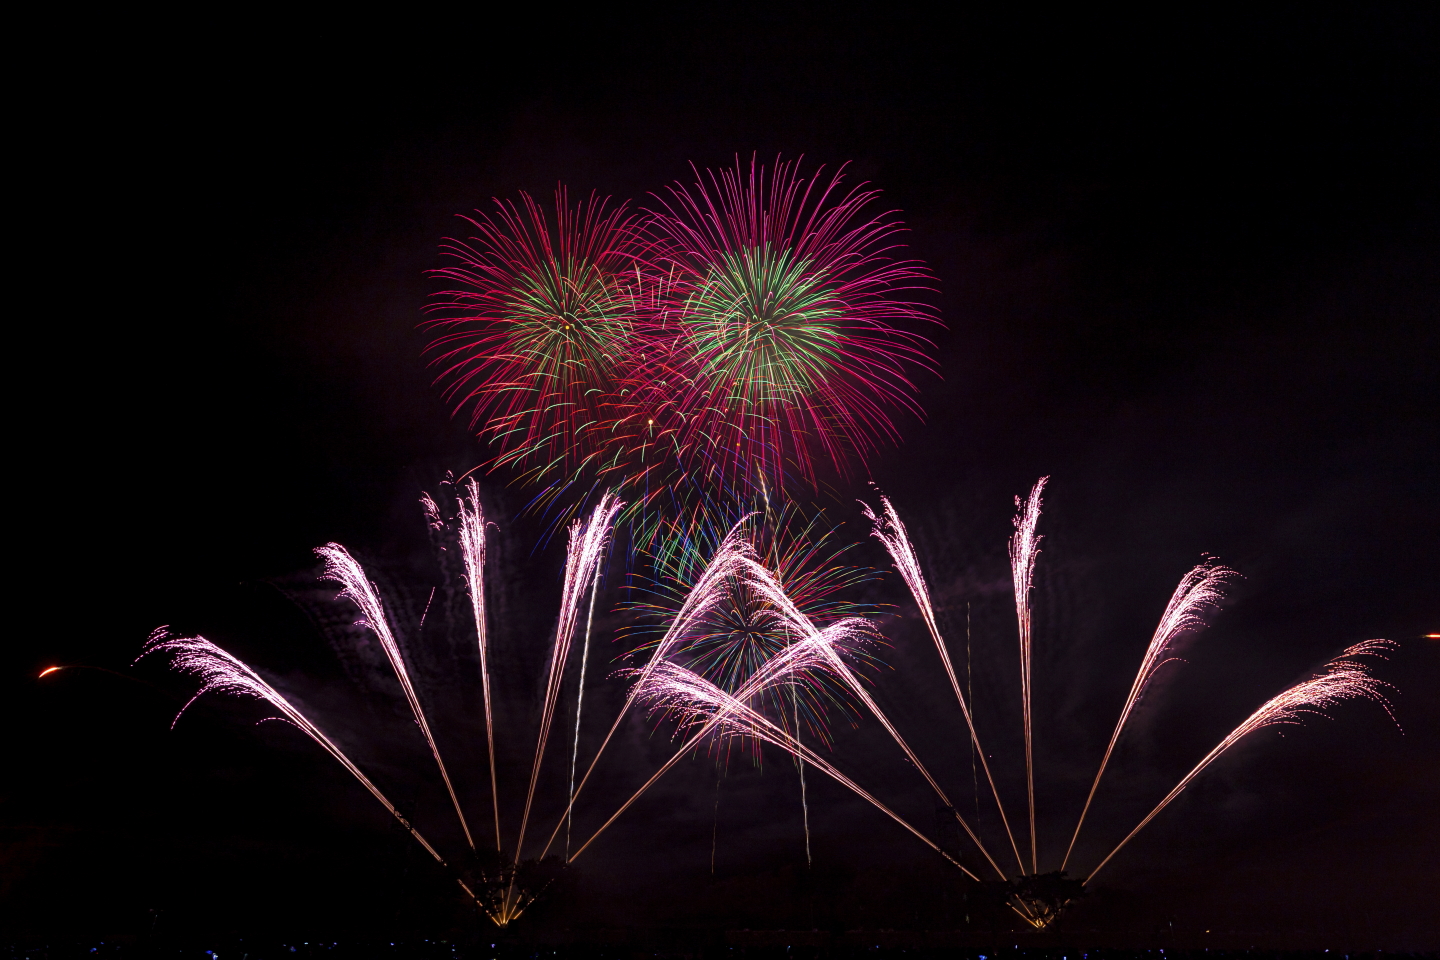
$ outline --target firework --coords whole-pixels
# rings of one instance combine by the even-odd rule
[[[943,664],[965,721],[972,745],[986,776],[1013,853],[1023,872],[1023,863],[984,750],[980,743],[967,698],[963,694],[948,650],[939,632],[924,575],[903,523],[888,498],[880,496],[884,517],[876,515],[869,506],[862,503],[862,512],[873,524],[872,535],[885,546],[917,604]]]
[[[500,448],[494,465],[511,465],[529,480],[565,483],[608,449],[630,447],[635,425],[614,423],[612,413],[634,361],[645,353],[638,315],[643,264],[639,217],[593,196],[572,207],[564,187],[559,187],[552,218],[526,193],[519,204],[496,200],[496,211],[465,218],[477,234],[468,242],[450,241],[444,250],[457,264],[434,272],[456,286],[441,292],[432,308],[439,315],[426,323],[438,335],[429,346],[447,397],[458,414],[467,414],[472,427]]]
[[[920,413],[906,369],[927,364],[924,339],[896,324],[935,320],[934,312],[909,296],[931,286],[928,275],[918,262],[892,259],[903,226],[888,215],[872,216],[864,212],[879,193],[864,186],[843,187],[843,169],[826,180],[822,170],[806,179],[795,162],[777,161],[770,169],[752,160],[747,171],[738,160],[734,168],[697,174],[693,186],[677,184],[661,197],[651,229],[656,238],[655,259],[667,269],[657,320],[675,338],[686,364],[645,378],[645,395],[679,412],[674,441],[692,475],[746,493],[765,484],[774,493],[790,472],[813,483],[821,466],[828,463],[844,474],[883,444],[899,440],[890,411]]]
[[[1310,679],[1297,684],[1267,701],[1210,751],[1100,863],[1089,875],[1092,879],[1127,843],[1171,802],[1208,766],[1248,734],[1270,726],[1299,723],[1306,714],[1323,715],[1322,710],[1347,700],[1366,699],[1379,703],[1390,714],[1390,705],[1382,690],[1389,686],[1371,676],[1366,666],[1354,659],[1363,656],[1382,657],[1395,646],[1394,642],[1376,639],[1352,645]]]
[[[475,845],[460,803],[410,677],[397,641],[386,617],[376,589],[360,566],[342,545],[331,543],[315,551],[326,563],[324,578],[342,584],[341,598],[348,598],[358,606],[364,618],[356,624],[368,628],[376,635],[401,685],[415,721],[430,748],[469,845],[473,850]]]
[[[474,236],[442,248],[454,263],[433,273],[449,283],[432,305],[430,354],[451,405],[498,452],[487,466],[512,468],[515,478],[538,487],[532,506],[549,512],[556,531],[608,489],[628,503],[618,520],[630,526],[635,549],[647,549],[663,539],[663,527],[698,505],[716,515],[723,503],[777,495],[800,481],[813,486],[831,469],[845,477],[881,446],[899,441],[895,412],[919,413],[910,371],[929,366],[927,341],[906,327],[938,320],[915,296],[933,286],[921,263],[895,258],[902,226],[890,213],[871,213],[878,190],[843,184],[843,174],[802,176],[797,162],[697,172],[694,185],[675,184],[643,215],[592,197],[572,206],[563,187],[557,189],[553,215],[528,195],[467,219]]]
[[[1204,626],[1203,613],[1218,606],[1224,582],[1237,574],[1217,563],[1206,561],[1192,569],[1178,584],[1163,614],[1145,654],[1089,792],[1061,866],[1062,871],[1066,866],[1099,784],[1126,723],[1145,688],[1161,666],[1168,661],[1176,639],[1184,633]]]
[[[205,693],[216,692],[250,697],[264,701],[279,711],[283,719],[303,732],[333,757],[362,784],[441,866],[448,866],[443,857],[342,750],[298,709],[247,665],[203,637],[178,636],[163,626],[152,633],[141,654],[141,658],[154,654],[168,654],[172,668],[199,679],[200,687],[178,712],[172,726],[189,707]],[[456,881],[474,899],[474,892],[461,880]]]
[[[1021,670],[1022,705],[1032,873],[1038,873],[1038,860],[1035,815],[1031,695],[1031,619],[1030,594],[1035,560],[1041,538],[1035,532],[1040,513],[1042,492],[1049,477],[1043,477],[1037,482],[1026,500],[1014,499],[1019,512],[1013,521],[1016,531],[1009,543],[1018,627]]]

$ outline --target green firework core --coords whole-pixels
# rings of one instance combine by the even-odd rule
[[[684,322],[701,362],[699,370],[702,379],[712,383],[712,401],[747,405],[780,402],[813,395],[834,371],[839,358],[840,328],[844,307],[822,271],[814,271],[810,263],[795,256],[792,249],[777,250],[768,243],[724,255],[722,266],[715,267],[684,304]]]
[[[622,355],[632,334],[633,298],[615,282],[615,278],[584,260],[575,260],[520,274],[507,300],[505,312],[510,323],[510,346],[540,377],[557,379],[562,383],[608,376]]]

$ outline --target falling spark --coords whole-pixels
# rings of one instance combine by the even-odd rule
[[[1347,648],[1341,655],[1328,663],[1319,674],[1288,689],[1266,702],[1208,753],[1104,859],[1090,874],[1090,880],[1142,829],[1172,801],[1208,766],[1242,738],[1255,731],[1274,725],[1301,723],[1304,714],[1324,715],[1323,709],[1347,700],[1363,698],[1378,702],[1393,717],[1388,700],[1380,688],[1390,686],[1372,677],[1364,665],[1354,662],[1354,658],[1364,656],[1383,657],[1397,645],[1390,641],[1377,639],[1365,641]]]
[[[1223,596],[1222,588],[1226,580],[1236,575],[1234,571],[1213,562],[1207,561],[1198,565],[1183,577],[1172,595],[1149,645],[1101,762],[1061,866],[1062,872],[1067,864],[1105,770],[1126,723],[1144,690],[1159,668],[1171,659],[1166,657],[1179,635],[1204,625],[1203,612],[1218,605]]]
[[[972,745],[972,759],[978,753],[1013,852],[1023,872],[1023,863],[984,751],[980,744],[967,699],[962,693],[949,651],[939,633],[926,580],[905,528],[889,499],[881,495],[884,517],[877,517],[867,504],[861,503],[865,516],[873,523],[872,535],[884,545],[915,600],[937,649],[967,725]],[[968,668],[968,643],[967,639],[967,672]]]
[[[1015,505],[1021,510],[1014,519],[1015,533],[1009,542],[1018,626],[1021,667],[1022,696],[1032,873],[1038,873],[1038,862],[1034,790],[1033,749],[1031,706],[1032,699],[1031,676],[1031,617],[1030,596],[1035,559],[1041,538],[1035,532],[1041,510],[1041,495],[1049,476],[1038,479],[1026,501],[1015,497]]]
[[[52,666],[42,671],[37,678],[42,678],[57,671],[64,669],[62,666]]]
[[[376,589],[359,564],[343,546],[333,542],[315,550],[326,563],[324,578],[342,584],[341,597],[349,599],[358,606],[364,618],[356,624],[368,627],[378,638],[402,687],[416,722],[430,747],[470,847],[474,850],[474,842],[457,796],[410,678],[397,642],[386,618]]]

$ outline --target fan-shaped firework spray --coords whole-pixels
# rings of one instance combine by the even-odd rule
[[[283,719],[304,733],[333,757],[366,788],[439,864],[446,867],[446,862],[440,854],[350,758],[304,714],[246,664],[203,637],[178,636],[163,626],[152,633],[141,655],[168,654],[172,668],[201,680],[201,686],[175,717],[176,721],[200,697],[209,691],[252,697],[268,703],[278,711]],[[460,886],[474,900],[475,894],[462,880],[456,879]]]
[[[1379,703],[1389,712],[1389,702],[1381,690],[1388,685],[1370,675],[1365,665],[1354,660],[1361,656],[1382,656],[1395,647],[1394,642],[1376,639],[1353,645],[1327,664],[1319,674],[1288,689],[1267,701],[1209,752],[1100,863],[1089,875],[1092,879],[1127,843],[1171,802],[1208,766],[1247,735],[1269,726],[1300,723],[1305,714],[1323,715],[1323,709],[1351,699],[1368,699]]]
[[[1061,866],[1065,868],[1105,770],[1126,723],[1145,688],[1173,649],[1175,641],[1184,633],[1204,625],[1203,615],[1207,609],[1215,608],[1223,597],[1222,588],[1226,580],[1236,575],[1234,571],[1211,561],[1206,561],[1192,569],[1177,586],[1151,640],[1097,772]]]
[[[357,623],[375,633],[401,685],[415,721],[430,748],[470,847],[475,846],[460,803],[408,671],[403,657],[376,590],[360,566],[342,545],[331,543],[315,551],[326,563],[325,577],[342,585],[341,597],[351,599],[359,608],[364,618]]]
[[[661,548],[650,553],[652,574],[633,578],[647,599],[632,606],[648,619],[628,632],[642,639],[666,622],[706,569],[704,558],[711,556],[730,528],[738,531],[754,549],[757,560],[773,573],[800,611],[820,625],[873,612],[871,607],[844,599],[845,593],[878,576],[878,571],[844,562],[845,555],[854,545],[843,541],[838,527],[828,523],[822,511],[807,515],[793,501],[769,510],[761,506],[722,527],[711,523],[669,522],[662,529]],[[776,612],[770,601],[756,592],[747,578],[736,573],[725,579],[717,601],[692,621],[671,654],[722,688],[733,691],[763,663],[793,641],[793,630]],[[848,715],[850,697],[821,681],[787,693],[788,709],[777,713],[802,717],[810,736],[829,743],[827,716],[832,707]],[[649,651],[654,640],[636,645],[631,654]]]

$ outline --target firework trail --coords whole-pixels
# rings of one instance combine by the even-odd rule
[[[801,611],[818,624],[869,613],[870,606],[840,599],[845,592],[877,577],[878,570],[844,564],[841,557],[854,545],[837,538],[837,528],[828,526],[822,513],[806,516],[791,502],[772,510],[758,508],[745,517],[742,528],[756,558],[769,569]],[[744,577],[731,577],[720,598],[687,628],[671,655],[727,690],[735,690],[759,665],[791,641],[794,633],[774,618],[768,601],[750,588]],[[657,631],[655,623],[666,624],[704,568],[714,546],[731,526],[728,520],[717,522],[697,510],[686,527],[678,522],[670,526],[672,547],[651,554],[653,572],[641,583],[654,600],[631,605],[649,616],[629,632],[642,638]],[[794,713],[796,706],[819,741],[829,744],[828,716],[832,707],[847,716],[852,708],[844,689],[828,682],[799,691],[793,687],[787,704],[771,699],[775,713]],[[654,639],[636,645],[635,652],[650,650]],[[759,747],[758,742],[741,748]]]
[[[821,169],[808,179],[800,175],[798,162],[777,162],[769,169],[752,159],[747,171],[738,159],[733,169],[698,171],[693,186],[677,183],[656,201],[653,257],[669,271],[659,310],[661,323],[676,331],[689,375],[676,408],[685,413],[675,441],[683,451],[694,451],[692,471],[746,489],[764,484],[777,488],[787,462],[812,483],[819,461],[832,462],[844,473],[852,456],[863,460],[880,443],[899,440],[886,408],[919,412],[905,369],[911,362],[928,366],[923,339],[894,327],[895,320],[939,322],[931,309],[904,298],[907,291],[931,289],[932,282],[920,263],[890,259],[903,225],[884,214],[870,217],[862,211],[879,195],[877,190],[842,186],[843,168],[826,180]],[[674,397],[673,377],[661,392]]]
[[[279,711],[284,719],[312,739],[349,771],[422,846],[441,866],[447,866],[446,861],[361,770],[310,720],[246,664],[201,636],[185,637],[172,634],[166,626],[151,633],[140,658],[159,653],[169,655],[172,668],[199,679],[201,686],[176,715],[175,722],[202,695],[212,692],[252,697],[266,702]],[[457,878],[457,882],[472,899],[477,899],[467,884]]]
[[[1327,664],[1321,673],[1286,690],[1265,703],[1210,751],[1100,863],[1090,874],[1090,880],[1142,829],[1172,801],[1208,766],[1236,743],[1252,732],[1274,725],[1301,723],[1304,714],[1324,715],[1323,709],[1347,700],[1364,698],[1377,702],[1390,714],[1390,704],[1380,688],[1390,686],[1371,676],[1365,665],[1354,662],[1354,658],[1365,656],[1383,657],[1397,645],[1388,640],[1368,640],[1352,646]]]
[[[805,760],[797,754],[795,758],[799,777],[801,792],[801,801],[807,863],[807,867],[812,866],[811,845],[808,804],[805,773]],[[799,745],[801,731],[798,694],[798,685],[791,683],[792,703],[792,712],[794,720],[794,739]]]
[[[785,742],[797,746],[801,753],[785,748],[798,758],[807,759],[833,775],[833,768],[810,749],[799,744],[792,735],[762,717],[747,704],[776,684],[800,682],[807,674],[832,672],[840,659],[832,644],[869,640],[873,632],[873,624],[861,618],[853,618],[829,626],[809,637],[799,639],[766,662],[732,695],[692,671],[669,660],[651,661],[644,670],[632,671],[639,678],[632,687],[632,700],[646,700],[653,709],[666,707],[668,695],[694,681],[696,690],[709,691],[717,707],[703,720],[690,725],[699,727],[685,744],[611,815],[571,857],[572,862],[644,793],[709,734],[729,723],[728,732],[742,736],[752,728],[750,719],[761,718],[763,725],[753,727],[755,738],[770,742],[770,731],[777,731]],[[883,808],[888,810],[858,788],[853,788]]]
[[[903,523],[888,498],[881,496],[884,515],[879,517],[862,501],[863,514],[873,523],[872,535],[884,545],[915,600],[937,649],[966,722],[974,750],[972,757],[978,753],[1011,846],[1023,874],[1023,863],[984,751],[980,744],[967,699],[962,693],[949,651],[939,633],[927,585],[920,565]]]
[[[1226,580],[1237,575],[1234,571],[1208,560],[1198,565],[1183,577],[1173,593],[1151,640],[1091,787],[1075,830],[1061,865],[1063,872],[1070,856],[1109,760],[1127,721],[1144,690],[1159,668],[1170,659],[1167,655],[1180,635],[1204,626],[1203,613],[1218,606],[1223,596],[1223,587]]]
[[[840,658],[830,643],[823,642],[824,634],[797,608],[770,572],[752,560],[745,558],[742,562],[755,589],[768,598],[790,627],[800,636],[818,647],[833,672],[859,701],[864,704],[888,732],[947,807],[953,811],[955,818],[990,864],[1003,879],[1004,873],[969,823],[960,813],[941,786],[860,682],[848,665]]]
[[[477,484],[473,478],[459,491],[459,538],[466,574],[466,583],[471,602],[476,629],[481,671],[482,687],[495,833],[496,851],[502,850],[500,823],[497,765],[495,749],[492,699],[488,658],[488,637],[483,576],[486,557],[486,523],[479,499]],[[425,498],[430,504],[427,510],[433,509],[433,502]]]
[[[1015,505],[1020,511],[1014,519],[1015,533],[1010,541],[1010,553],[1018,627],[1021,666],[1022,700],[1028,805],[1032,863],[1032,873],[1038,874],[1038,861],[1035,812],[1031,699],[1031,617],[1030,596],[1035,560],[1041,538],[1035,532],[1040,514],[1041,496],[1048,477],[1042,477],[1037,481],[1026,501],[1015,497]]]
[[[669,628],[656,646],[651,658],[640,672],[637,682],[633,684],[615,719],[572,794],[570,801],[542,851],[541,857],[546,855],[571,814],[575,803],[624,718],[627,714],[649,673],[667,657],[683,637],[685,629],[709,608],[719,601],[725,580],[733,574],[740,559],[753,550],[742,538],[738,524],[727,536],[703,573],[682,603]]]
[[[572,761],[570,767],[569,790],[567,807],[573,807],[576,771],[578,764],[578,750],[582,717],[584,688],[588,667],[588,657],[594,610],[601,572],[598,563],[590,586],[590,596],[577,690],[574,737],[572,747]],[[567,814],[566,825],[566,859],[569,854],[571,819]]]
[[[607,493],[596,507],[588,524],[577,521],[572,525],[556,636],[552,652],[536,752],[516,846],[517,857],[522,848],[549,734],[552,725],[580,605],[586,589],[594,579],[616,515],[625,505]]]
[[[740,697],[726,692],[703,677],[681,666],[667,662],[653,675],[646,688],[645,697],[653,712],[666,712],[679,719],[679,730],[698,728],[697,732],[666,766],[673,764],[703,737],[713,732],[719,737],[736,736],[761,739],[818,768],[868,801],[974,880],[979,878],[909,823],[818,754],[795,739],[782,727],[774,723],[751,707]],[[774,674],[773,683],[802,668],[799,661]]]
[[[367,627],[377,636],[401,685],[414,718],[429,746],[461,824],[468,844],[473,850],[475,845],[456,793],[410,678],[397,642],[390,627],[375,587],[358,563],[343,546],[332,542],[314,551],[326,562],[324,578],[342,585],[341,598],[348,598],[360,609],[363,618],[356,625]]]

